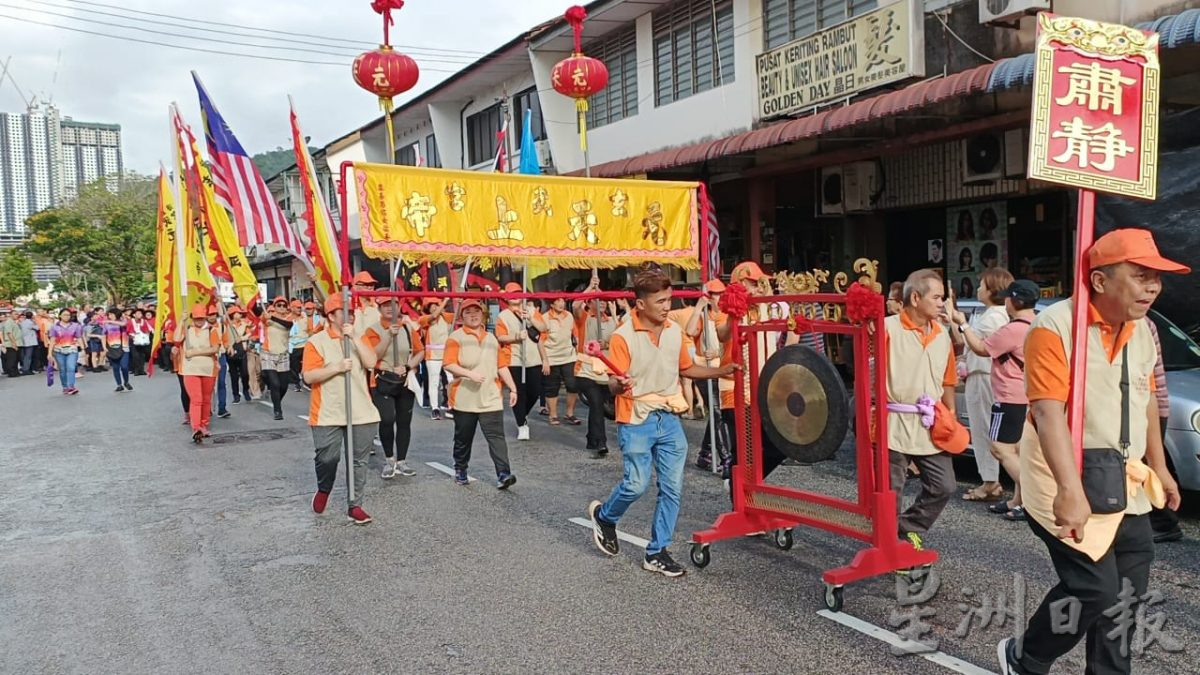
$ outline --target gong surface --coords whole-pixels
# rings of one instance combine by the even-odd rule
[[[767,360],[758,381],[758,407],[763,430],[770,442],[789,458],[804,463],[814,463],[832,458],[845,439],[849,426],[849,405],[847,393],[838,372],[826,358],[807,346],[791,345],[779,350]]]

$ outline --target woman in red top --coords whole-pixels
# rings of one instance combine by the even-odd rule
[[[144,310],[137,308],[132,311],[132,316],[128,321],[126,326],[131,348],[130,354],[131,358],[131,374],[135,376],[146,376],[146,366],[149,362],[151,351],[151,339],[154,328],[154,323],[144,315]]]

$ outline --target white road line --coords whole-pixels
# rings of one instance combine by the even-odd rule
[[[307,421],[309,420],[309,416],[305,415],[298,415],[297,417],[302,420]]]
[[[905,640],[901,636],[858,618],[840,612],[836,613],[826,610],[820,610],[816,614],[893,646],[901,646],[905,644]],[[951,670],[964,675],[996,675],[996,673],[948,655],[940,651],[935,651],[928,653],[920,653],[916,655]]]
[[[259,400],[258,402],[263,405],[269,407],[273,407],[273,405],[270,401]]]
[[[452,477],[454,476],[454,471],[452,468],[438,462],[426,462],[426,465],[438,471],[446,474]],[[475,482],[478,480],[468,475],[468,482]]]
[[[624,532],[618,531],[617,533],[618,539],[622,540],[644,549],[651,543],[647,540]],[[569,522],[591,529],[593,523],[587,519],[579,517],[569,519]]]

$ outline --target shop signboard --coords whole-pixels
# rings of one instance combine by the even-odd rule
[[[1158,34],[1120,25],[1039,13],[1028,178],[1083,189],[1151,200],[1156,196],[1158,148],[1158,116],[1160,92]]]
[[[785,116],[910,78],[924,76],[924,45],[922,5],[921,0],[900,0],[873,11],[763,53],[757,57],[756,68],[758,80],[758,117],[764,119]]]

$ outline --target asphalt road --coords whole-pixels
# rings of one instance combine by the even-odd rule
[[[257,401],[231,407],[233,418],[214,421],[215,442],[193,446],[181,419],[175,376],[134,379],[134,392],[115,394],[108,374],[90,374],[79,383],[83,393],[67,399],[39,377],[0,381],[0,463],[8,475],[0,500],[0,672],[77,673],[688,672],[922,674],[955,671],[917,656],[894,656],[886,643],[823,616],[821,571],[848,563],[860,545],[813,529],[796,530],[794,548],[784,553],[763,536],[714,544],[712,565],[698,571],[686,562],[689,533],[707,527],[728,504],[719,479],[689,466],[673,552],[690,573],[675,581],[640,570],[640,549],[628,543],[614,560],[597,553],[587,529],[576,524],[590,499],[605,497],[621,475],[619,453],[599,462],[586,458],[582,429],[533,421],[533,442],[509,442],[518,484],[508,492],[495,491],[485,445],[477,439],[471,474],[481,480],[463,489],[425,462],[450,463],[450,425],[417,412],[410,460],[420,475],[383,482],[377,473],[382,454],[373,458],[364,506],[376,520],[366,528],[347,525],[341,479],[325,516],[311,514],[312,442],[304,421],[308,395],[288,393],[284,422],[272,421],[270,407]],[[966,592],[1012,595],[1015,573],[1028,582],[1024,605],[1030,613],[1055,579],[1043,547],[1023,525],[1005,523],[956,497],[926,541],[939,552],[940,593],[930,602],[932,633],[944,655],[995,672],[994,644],[1013,630],[1013,621],[955,637]],[[1183,653],[1169,654],[1156,645],[1134,663],[1137,673],[1200,673],[1200,529],[1193,515],[1184,522],[1188,540],[1160,547],[1151,585],[1165,594],[1166,634],[1184,645]],[[850,497],[854,491],[852,454],[846,446],[834,462],[778,470],[778,482]],[[847,586],[845,616],[885,629],[898,604],[891,576]],[[653,501],[647,495],[620,523],[621,531],[648,538]],[[1056,672],[1083,672],[1079,649]],[[703,423],[686,422],[696,448]]]

